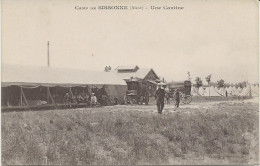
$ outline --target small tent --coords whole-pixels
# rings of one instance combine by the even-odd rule
[[[198,92],[200,93],[198,94],[204,96],[205,91],[203,87],[200,87]]]
[[[259,96],[259,87],[256,85],[251,85],[252,95],[253,96]]]
[[[245,87],[244,87],[242,91],[239,95],[242,96],[250,96],[251,90],[250,86],[248,85]]]
[[[221,94],[217,92],[214,86],[211,86],[207,88],[206,93],[204,93],[204,96],[221,96]]]
[[[194,96],[200,96],[198,88],[197,88],[193,86],[191,88],[191,95]]]
[[[242,93],[242,88],[240,87],[238,87],[237,90],[239,94]]]

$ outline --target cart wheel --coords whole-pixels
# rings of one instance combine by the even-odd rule
[[[129,99],[130,106],[131,105],[135,104],[134,103],[134,99]]]
[[[173,105],[176,105],[176,101],[174,97],[173,99],[172,97]]]
[[[182,102],[185,104],[187,104],[191,103],[192,99],[192,96],[190,94],[189,96],[185,96],[182,98]]]
[[[137,98],[137,103],[140,105],[142,105],[144,101],[144,97],[142,95],[139,100]]]

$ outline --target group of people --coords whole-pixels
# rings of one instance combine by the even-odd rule
[[[69,94],[71,93],[66,93],[64,96],[64,103],[86,103],[88,105],[92,106],[92,107],[100,104],[98,103],[97,98],[95,94],[96,93],[91,93],[91,95],[86,94],[88,93],[83,92],[81,93],[76,93],[75,95]]]
[[[159,114],[162,114],[162,111],[164,107],[165,99],[166,98],[167,103],[169,99],[169,95],[162,87],[162,85],[158,85],[158,88],[155,93],[155,96],[157,108]],[[179,107],[180,99],[180,94],[177,88],[174,93],[175,105],[176,109],[177,108]]]

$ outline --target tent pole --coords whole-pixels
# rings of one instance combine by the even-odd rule
[[[55,108],[57,109],[56,103],[55,102],[53,98],[49,89],[49,86],[47,90],[49,95],[49,96],[53,104],[55,104]]]
[[[27,106],[29,105],[25,95],[22,88],[21,89],[22,95]]]
[[[22,91],[22,87],[20,87],[20,106],[23,106],[23,100]]]
[[[49,87],[47,87],[47,103],[49,104],[50,103],[49,98],[50,93],[49,92]]]
[[[73,97],[73,95],[71,87],[69,87],[69,89],[72,99]],[[72,102],[73,102],[73,101],[72,100]],[[71,105],[70,106],[71,108]]]
[[[72,97],[73,97],[73,95],[71,87],[69,89],[70,92]]]

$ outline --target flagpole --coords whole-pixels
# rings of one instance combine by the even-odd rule
[[[47,62],[48,68],[50,66],[50,62],[49,51],[49,40],[47,43]]]

